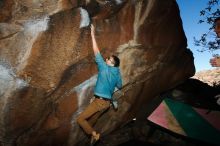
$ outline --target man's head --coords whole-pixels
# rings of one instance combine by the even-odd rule
[[[110,66],[119,67],[120,63],[120,60],[117,56],[113,55],[107,58],[106,59],[106,64],[108,64]]]
[[[219,37],[220,39],[220,17],[217,17],[214,22],[214,30],[216,33],[218,38]]]

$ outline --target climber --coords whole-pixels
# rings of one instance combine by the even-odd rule
[[[218,38],[220,38],[220,17],[217,17],[214,22],[214,30],[217,35]],[[216,56],[211,59],[210,58],[210,63],[212,67],[220,67],[220,56],[216,55]]]
[[[119,67],[120,62],[119,58],[114,55],[111,56],[105,59],[105,62],[100,52],[95,37],[95,28],[92,24],[91,27],[91,33],[93,49],[95,57],[95,61],[97,65],[98,69],[98,75],[96,85],[94,91],[94,99],[85,110],[81,113],[77,119],[77,121],[80,126],[86,133],[87,134],[91,136],[91,141],[90,141],[92,145],[100,139],[100,133],[99,133],[89,124],[87,120],[93,115],[98,112],[103,111],[109,108],[111,103],[113,93],[115,89],[116,88],[121,89],[122,87],[122,82],[121,75]]]

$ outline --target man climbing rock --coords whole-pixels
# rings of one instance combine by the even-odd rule
[[[91,126],[87,120],[96,113],[107,109],[110,107],[112,96],[116,87],[119,89],[122,87],[122,82],[120,70],[119,68],[120,62],[119,58],[114,55],[111,56],[105,59],[105,62],[100,52],[95,37],[95,29],[93,25],[91,25],[91,33],[93,49],[95,56],[95,61],[98,67],[98,75],[96,85],[94,91],[94,96],[95,98],[91,104],[81,113],[77,119],[78,123],[85,132],[87,134],[91,136],[91,143],[92,145],[97,141],[100,139],[100,133],[98,132]]]

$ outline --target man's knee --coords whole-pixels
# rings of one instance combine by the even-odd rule
[[[78,118],[77,116],[77,122],[78,124],[82,123],[83,119],[80,115]]]

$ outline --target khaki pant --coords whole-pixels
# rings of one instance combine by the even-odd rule
[[[98,112],[105,110],[110,107],[110,101],[108,101],[101,99],[95,98],[93,102],[81,113],[77,119],[78,124],[79,124],[88,135],[92,135],[90,134],[94,131],[97,131],[92,128],[92,127],[88,122],[87,120],[92,116]]]

